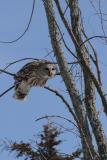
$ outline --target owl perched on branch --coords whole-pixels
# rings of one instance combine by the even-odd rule
[[[14,78],[15,80],[15,93],[13,97],[16,99],[20,100],[24,100],[27,96],[31,88],[31,87],[36,86],[38,86],[43,87],[46,83],[48,79],[52,78],[56,75],[57,71],[57,69],[56,65],[51,62],[45,60],[41,60],[39,61],[35,61],[28,63],[19,70]]]

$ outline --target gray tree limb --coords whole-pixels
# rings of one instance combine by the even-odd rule
[[[91,144],[90,139],[86,128],[84,122],[84,117],[82,111],[82,101],[81,101],[79,93],[77,89],[76,90],[76,85],[75,85],[72,73],[69,73],[69,70],[67,62],[64,57],[64,54],[61,47],[61,42],[59,41],[60,37],[60,34],[57,26],[55,20],[54,9],[53,11],[52,1],[50,0],[44,0],[44,4],[47,18],[48,22],[49,31],[51,39],[51,43],[60,69],[61,75],[65,83],[66,87],[68,91],[72,102],[74,107],[75,112],[78,118],[79,124],[80,124],[79,129],[81,134],[82,140],[85,144],[85,147],[89,153],[90,157],[91,160],[93,159],[93,154],[91,150],[92,142]]]

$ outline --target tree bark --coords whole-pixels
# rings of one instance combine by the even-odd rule
[[[92,79],[89,74],[85,71],[84,67],[82,67],[83,69],[84,78],[85,94],[85,104],[88,117],[94,134],[97,144],[99,152],[99,153],[101,160],[106,160],[107,158],[107,142],[105,138],[104,132],[103,131],[102,126],[98,118],[98,115],[96,111],[95,98],[95,86],[92,80]],[[74,0],[70,1],[70,0],[69,1],[71,16],[71,21],[73,32],[77,41],[78,41],[79,45],[83,43],[82,36],[82,31],[83,29],[81,24],[80,23],[80,12],[78,4],[78,0]],[[82,60],[84,56],[84,58],[89,68],[91,68],[88,54],[89,55],[88,51],[84,44],[82,47],[83,48],[78,48],[76,44],[75,46],[77,51],[77,56],[81,58]],[[82,66],[81,62],[80,65]]]
[[[102,102],[104,109],[105,114],[107,115],[107,100],[105,96],[105,94],[101,85],[97,79],[96,78],[94,74],[89,67],[89,64],[88,66],[87,62],[82,55],[78,57],[78,60],[81,61],[81,65],[84,70],[87,73],[85,74],[89,74],[91,78],[92,79],[95,86],[99,94],[102,101]],[[57,5],[58,10],[61,18],[64,24],[66,29],[67,29],[69,35],[74,44],[75,44],[76,48],[78,48],[77,52],[79,52],[79,49],[82,49],[82,47],[84,43],[84,42],[79,41],[79,43],[73,31],[74,28],[70,28],[72,27],[68,24],[66,19],[65,18],[60,6],[59,0],[55,0],[55,1]],[[76,8],[71,8],[73,9],[73,13],[72,15],[72,10],[71,12],[72,16],[74,14],[74,17],[77,11],[78,11],[78,7]],[[73,23],[78,22],[78,27],[80,24],[79,17],[75,17],[78,18],[74,20]],[[77,2],[74,4],[78,4],[78,1],[73,1],[69,1],[70,6],[72,7],[72,4],[75,2]],[[79,35],[81,34],[80,32]],[[75,5],[74,7],[76,7]],[[81,54],[80,52],[79,54]],[[72,18],[71,19],[72,21]]]
[[[82,110],[82,101],[81,101],[79,93],[77,89],[76,90],[76,85],[74,81],[72,73],[69,73],[69,70],[67,62],[65,59],[63,51],[62,51],[60,39],[61,39],[57,23],[56,23],[54,11],[53,7],[52,2],[51,0],[44,0],[44,4],[47,18],[48,22],[49,31],[51,39],[51,42],[54,52],[55,55],[60,69],[61,75],[63,79],[70,96],[72,102],[74,107],[75,112],[77,116],[79,122],[79,126],[78,126],[80,131],[82,144],[83,146],[83,151],[85,156],[86,154],[86,152],[88,152],[86,157],[85,158],[85,160],[92,160],[95,156],[95,151],[90,137],[89,132],[87,129],[85,125],[85,121],[84,116]]]

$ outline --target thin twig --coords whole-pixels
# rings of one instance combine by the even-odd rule
[[[8,92],[14,88],[15,86],[14,85],[12,86],[5,91],[1,94],[0,93],[0,98],[6,94]]]
[[[1,70],[3,71],[0,71],[0,75],[2,72],[6,72],[4,71],[12,65],[19,62],[26,60],[33,60],[38,61],[42,59],[32,58],[24,58],[22,59],[21,59],[14,61],[10,63],[5,67]],[[68,64],[78,64],[79,62],[80,61],[76,61],[72,62],[68,62]],[[50,63],[57,64],[57,62],[56,62],[52,62]],[[59,76],[59,73],[58,74]]]
[[[56,115],[45,115],[47,116],[43,116],[39,118],[38,118],[35,120],[36,122],[43,119],[50,118],[59,118],[65,120],[70,123],[72,124],[78,129],[77,125],[69,119],[62,116]]]
[[[93,36],[86,39],[85,41],[80,44],[80,48],[81,47],[87,42],[93,39],[98,38],[102,39],[107,38],[107,36],[103,36],[98,35],[94,36]]]
[[[63,127],[65,126],[62,124],[57,123],[59,122],[52,122],[53,124],[58,126],[59,127],[61,128],[59,129],[63,129],[62,133],[63,131],[66,132],[64,131],[69,132],[75,135],[79,138],[81,138],[79,134],[75,133],[78,131],[74,130],[74,128],[70,129],[72,128]]]
[[[42,150],[39,144],[36,142],[36,144],[38,148],[38,152],[40,153],[41,157],[43,157],[44,160],[48,160],[47,159]]]
[[[18,41],[19,40],[25,35],[29,28],[31,23],[34,11],[35,4],[35,0],[33,0],[33,4],[31,13],[29,21],[27,26],[24,31],[19,37],[14,40],[10,41],[4,41],[0,40],[0,43],[13,43]]]
[[[41,59],[31,58],[22,58],[24,59],[20,59],[12,62],[7,65],[3,70],[5,70],[12,65],[18,62],[20,62],[26,60],[39,60]],[[0,73],[1,73],[1,72],[0,71]]]
[[[14,77],[16,75],[14,74],[9,72],[4,70],[5,69],[0,69],[0,72],[2,72]]]
[[[100,71],[98,59],[97,53],[95,49],[90,41],[88,41],[89,44],[92,49],[92,50],[94,54],[95,60],[94,59],[92,56],[93,55],[89,55],[96,67],[97,72],[97,76],[100,84],[102,84],[101,79],[100,73],[102,73]],[[84,31],[85,30],[82,31],[86,39],[88,38]]]
[[[106,34],[104,29],[103,18],[101,7],[101,0],[99,0],[98,4],[99,6],[100,18],[102,31],[104,36],[106,37]],[[105,37],[105,41],[107,44],[107,39]]]
[[[56,94],[63,102],[67,107],[69,111],[73,116],[74,120],[78,123],[78,120],[74,112],[69,104],[65,99],[58,91],[47,86],[43,87],[46,89],[47,89],[47,90],[52,92]]]
[[[63,13],[65,15],[66,12],[69,6],[69,5],[68,3]]]

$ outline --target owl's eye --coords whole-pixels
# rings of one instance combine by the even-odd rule
[[[55,68],[52,68],[52,70],[55,70]]]
[[[45,70],[49,71],[48,70],[50,69],[46,67]]]

